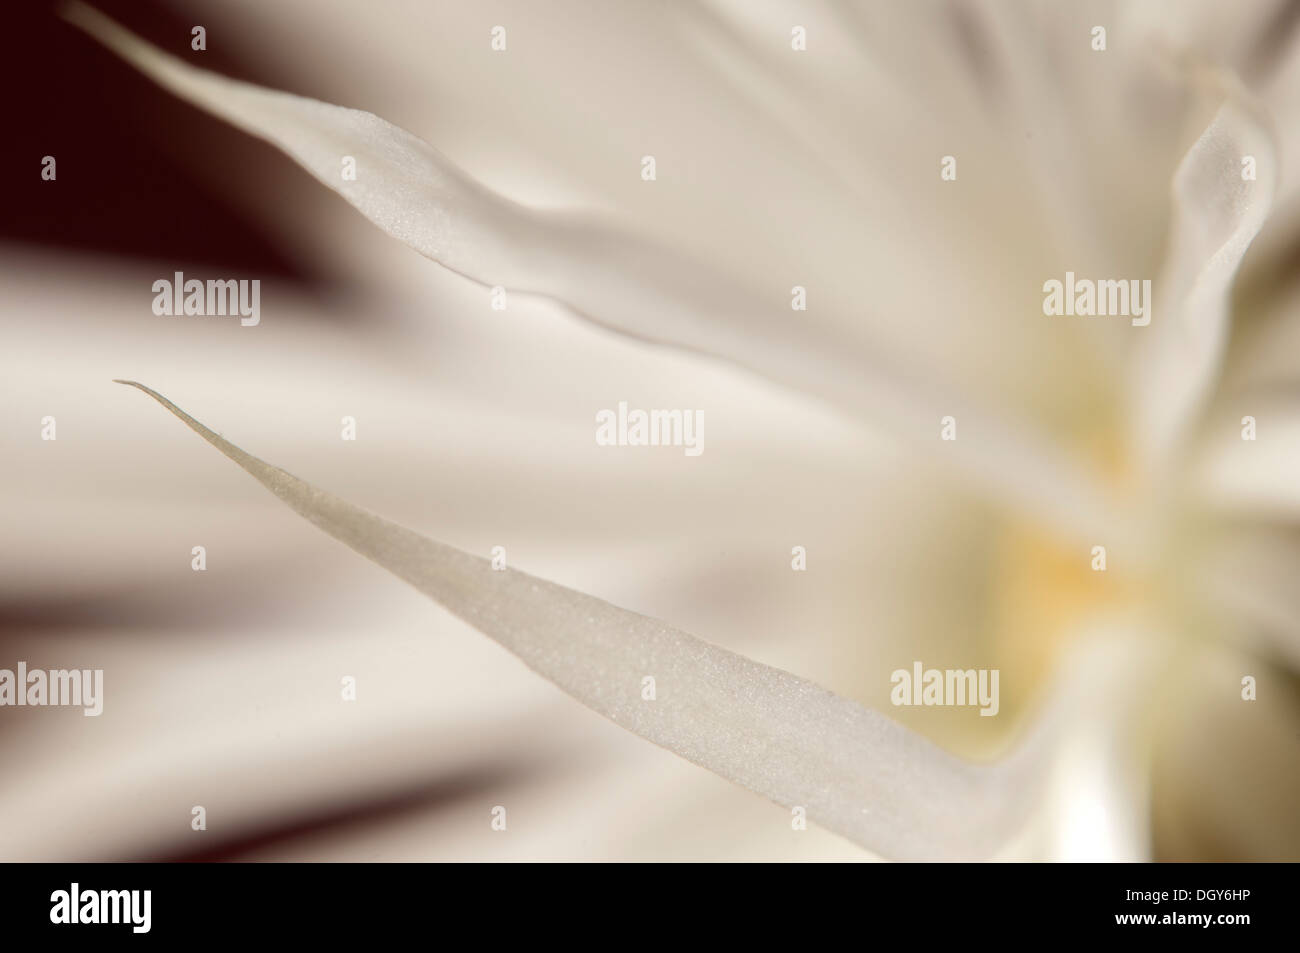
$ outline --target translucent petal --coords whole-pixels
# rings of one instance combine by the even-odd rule
[[[1228,75],[1216,79],[1228,87],[1226,101],[1180,164],[1173,181],[1175,217],[1162,278],[1154,285],[1153,316],[1134,367],[1133,442],[1148,469],[1157,472],[1181,443],[1217,382],[1231,317],[1230,290],[1242,258],[1267,217],[1272,201],[1276,166],[1271,138],[1246,96]],[[1245,156],[1254,157],[1256,177],[1250,180],[1242,173]]]
[[[698,261],[690,254],[599,223],[528,209],[485,188],[421,139],[371,114],[250,85],[197,69],[156,50],[89,7],[73,3],[66,15],[171,91],[283,149],[324,184],[340,193],[383,230],[451,269],[489,285],[497,284],[557,299],[591,320],[631,336],[719,357],[860,414],[959,469],[991,497],[1033,515],[1081,542],[1125,533],[1110,501],[1074,458],[1024,421],[1008,421],[968,394],[959,394],[911,369],[899,370],[843,329],[810,329],[793,318],[785,291],[768,294]],[[941,420],[950,415],[960,421],[960,439],[940,442]],[[357,159],[357,179],[342,178],[342,157]]]

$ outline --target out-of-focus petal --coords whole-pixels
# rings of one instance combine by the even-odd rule
[[[1134,446],[1148,473],[1160,473],[1173,449],[1179,447],[1217,381],[1231,317],[1230,290],[1241,260],[1269,212],[1274,187],[1275,163],[1271,138],[1241,90],[1232,88],[1232,77],[1221,77],[1230,87],[1222,107],[1180,164],[1172,185],[1175,216],[1163,274],[1154,285],[1151,320],[1133,367],[1134,406],[1132,424]],[[1242,157],[1255,156],[1257,176],[1253,181],[1243,175]]]
[[[297,520],[275,529],[277,502],[209,466],[206,447],[154,447],[155,415],[120,415],[136,399],[107,380],[118,374],[171,379],[250,442],[275,439],[291,469],[322,471],[349,494],[412,525],[435,525],[460,548],[483,554],[503,543],[512,563],[712,636],[721,644],[888,712],[946,748],[981,760],[1001,752],[1043,670],[1004,675],[1000,718],[980,718],[968,709],[889,710],[887,671],[914,658],[980,657],[991,642],[970,590],[987,584],[987,571],[952,548],[958,523],[976,544],[988,535],[961,489],[874,441],[853,421],[714,363],[596,332],[544,305],[512,298],[508,313],[491,313],[480,290],[411,255],[428,281],[419,292],[321,304],[264,279],[262,325],[246,330],[221,319],[152,315],[150,284],[165,267],[10,253],[0,317],[9,327],[11,408],[0,423],[9,463],[0,482],[15,501],[0,558],[0,622],[11,659],[103,667],[110,697],[102,719],[18,719],[4,741],[16,760],[70,748],[92,724],[96,757],[77,759],[84,782],[37,770],[12,779],[0,804],[0,841],[16,856],[93,859],[271,851],[284,837],[239,848],[301,807],[311,818],[366,811],[390,789],[438,793],[458,778],[485,778],[479,797],[355,825],[340,820],[339,843],[377,823],[425,840],[395,838],[385,857],[619,857],[672,858],[857,856],[861,850],[831,835],[793,837],[786,812],[683,762],[661,750],[586,713],[520,668],[515,660],[452,619],[430,626],[426,602],[378,571],[355,577],[352,553],[324,546]],[[708,416],[707,452],[688,459],[676,448],[619,451],[593,444],[592,412],[623,396],[635,406],[697,406]],[[598,811],[607,778],[619,802],[665,812],[645,782],[634,800],[617,774],[668,778],[684,814],[663,817],[679,836],[631,843],[627,824],[578,842],[538,835],[539,824],[571,832],[574,811]],[[445,743],[441,726],[469,712],[520,718],[533,736],[613,735],[587,759],[557,753],[556,773],[495,773],[520,751],[509,732],[478,734],[473,752]],[[19,819],[63,816],[89,790],[113,825],[64,825],[58,838],[29,841]],[[508,844],[479,835],[484,799],[519,806],[531,819]],[[170,817],[208,801],[220,805],[206,841]],[[336,776],[338,763],[366,770],[380,749],[402,764],[371,779]],[[357,674],[367,703],[340,713],[337,674]],[[289,760],[264,747],[273,731],[302,742]],[[59,441],[41,442],[36,425],[45,413],[58,415]],[[790,544],[808,547],[810,572],[790,571]],[[339,441],[339,413],[360,421],[356,443]],[[190,546],[207,545],[209,572],[190,571]],[[526,714],[508,697],[535,682],[534,706]],[[249,707],[249,717],[211,718],[212,706]],[[228,672],[208,662],[213,653],[242,660]],[[367,348],[356,349],[356,316],[366,319]],[[460,671],[460,678],[428,683],[430,669]],[[722,801],[731,823],[719,828],[709,813]]]
[[[1208,416],[1190,459],[1186,479],[1194,500],[1222,516],[1295,521],[1300,515],[1300,418],[1293,395],[1263,391],[1220,398],[1220,408]],[[1243,431],[1253,427],[1254,439],[1243,439]]]
[[[1214,534],[1198,561],[1195,577],[1191,581],[1206,602],[1216,607],[1222,616],[1217,626],[1224,641],[1234,643],[1257,657],[1300,673],[1300,597],[1295,582],[1300,573],[1300,538],[1294,525],[1286,526],[1265,522],[1241,524]]]
[[[1141,628],[1136,620],[1115,616],[1091,619],[1084,630],[1074,633],[1079,640],[1062,665],[1069,674],[1061,686],[1067,697],[1060,701],[1071,714],[1056,745],[1054,767],[1047,797],[1050,838],[1045,854],[1051,860],[1074,862],[1142,862],[1150,859],[1148,754],[1140,727],[1149,715],[1149,701],[1143,689],[1168,661],[1170,641]]]

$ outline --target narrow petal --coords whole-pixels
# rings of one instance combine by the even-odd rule
[[[973,765],[958,760],[889,719],[786,672],[751,661],[654,620],[513,569],[494,571],[488,561],[422,536],[350,504],[244,452],[144,385],[120,380],[147,393],[311,523],[409,583],[520,657],[526,664],[590,708],[643,737],[783,805],[804,807],[811,819],[883,855],[901,859],[987,858],[1023,825],[1041,780],[1040,735],[1000,765]],[[656,699],[642,699],[642,678],[655,678]]]
[[[562,214],[528,209],[485,188],[424,141],[374,115],[244,83],[194,68],[157,50],[92,9],[74,1],[64,14],[173,93],[278,146],[382,229],[445,266],[478,281],[551,297],[598,324],[631,336],[723,358],[766,377],[850,409],[964,471],[989,496],[1034,515],[1079,541],[1119,537],[1125,530],[1104,493],[1048,436],[1006,419],[936,382],[890,366],[890,358],[867,349],[849,330],[816,329],[793,319],[784,287],[768,294],[696,260],[689,252],[659,245],[623,230]],[[943,443],[938,438],[943,417],[959,418],[963,438]],[[341,177],[343,155],[357,159],[356,180]]]

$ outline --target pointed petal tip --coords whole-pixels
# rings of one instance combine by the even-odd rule
[[[112,379],[112,382],[137,389],[147,394],[165,405],[170,405],[170,402],[160,394],[149,387],[137,381],[125,379]]]
[[[1019,829],[1038,801],[1050,734],[1043,732],[1012,757],[991,765],[972,765],[948,753],[889,718],[800,677],[723,649],[660,621],[512,568],[494,572],[487,560],[388,521],[246,453],[143,385],[133,384],[155,398],[308,522],[416,589],[518,657],[527,666],[589,708],[639,736],[779,804],[805,806],[809,818],[878,853],[909,860],[988,858]],[[648,707],[639,692],[647,671],[670,689]]]

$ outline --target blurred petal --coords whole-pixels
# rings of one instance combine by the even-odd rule
[[[1294,582],[1300,574],[1300,541],[1295,530],[1264,523],[1260,526],[1239,527],[1217,535],[1203,557],[1193,584],[1205,598],[1227,615],[1220,623],[1225,641],[1240,643],[1254,655],[1300,673],[1300,594]]]
[[[1168,663],[1169,640],[1155,637],[1124,618],[1109,617],[1101,624],[1095,619],[1086,624],[1095,630],[1074,633],[1082,639],[1062,664],[1070,674],[1063,686],[1070,717],[1055,747],[1056,759],[1048,794],[1052,820],[1051,841],[1045,854],[1052,860],[1071,862],[1143,862],[1150,859],[1148,753],[1137,726],[1143,724],[1150,704],[1142,688]]]
[[[1206,419],[1188,467],[1187,480],[1197,501],[1222,515],[1259,519],[1296,521],[1300,516],[1300,418],[1294,398],[1265,392],[1239,393],[1219,399],[1220,408]],[[1243,416],[1254,417],[1255,439],[1242,439]]]
[[[1173,183],[1175,218],[1163,275],[1155,284],[1152,323],[1135,366],[1134,447],[1150,469],[1158,473],[1172,450],[1180,444],[1217,381],[1231,317],[1229,293],[1240,262],[1268,214],[1273,194],[1275,163],[1272,141],[1242,90],[1233,88],[1231,77],[1220,78],[1230,86],[1223,106],[1180,164]],[[1243,178],[1242,157],[1256,158],[1257,180]]]

